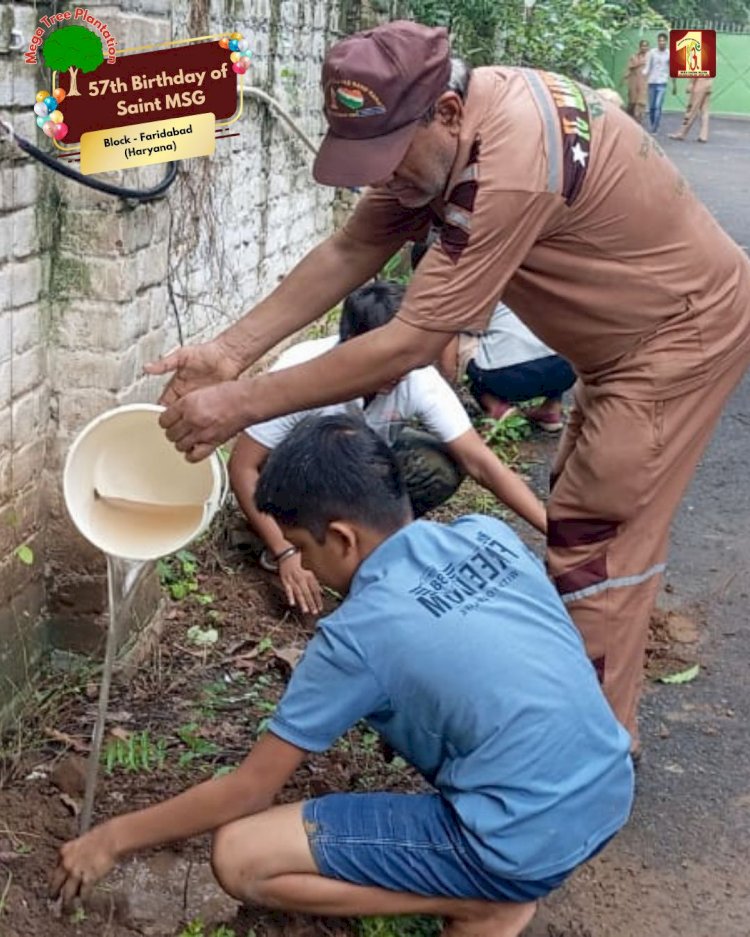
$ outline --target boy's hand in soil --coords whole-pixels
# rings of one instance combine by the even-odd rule
[[[293,607],[299,607],[304,614],[319,614],[323,611],[322,592],[317,579],[313,573],[303,567],[299,553],[295,553],[282,560],[279,564],[279,576],[284,587],[289,604]]]
[[[87,891],[110,871],[119,859],[110,825],[106,823],[96,827],[88,833],[63,845],[60,850],[57,866],[53,875],[51,891],[53,898],[61,898],[63,907],[67,909],[76,897],[85,897]]]

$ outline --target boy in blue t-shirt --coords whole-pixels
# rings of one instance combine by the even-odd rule
[[[107,872],[120,857],[144,847],[215,829],[213,867],[220,884],[238,900],[322,915],[429,913],[444,916],[449,937],[516,937],[533,917],[537,899],[559,886],[572,870],[601,849],[628,819],[634,790],[628,738],[604,699],[580,637],[538,561],[508,527],[494,519],[473,515],[448,526],[411,519],[409,500],[391,449],[357,417],[337,415],[303,421],[269,456],[255,493],[258,508],[272,516],[318,578],[347,597],[334,613],[321,620],[265,734],[235,773],[203,783],[162,804],[108,821],[62,849],[53,889],[67,900]],[[363,717],[430,782],[435,791],[421,794],[339,793],[273,808],[273,799],[309,751],[321,752]]]

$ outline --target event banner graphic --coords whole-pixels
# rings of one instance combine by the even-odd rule
[[[675,78],[685,78],[716,77],[716,31],[709,29],[697,29],[695,30],[671,30],[669,39],[670,61],[670,77]]]
[[[84,7],[42,16],[24,55],[27,65],[43,64],[49,70],[50,86],[37,92],[33,108],[37,125],[53,143],[61,158],[79,158],[83,174],[116,170],[213,154],[217,134],[239,117],[242,109],[242,77],[251,65],[248,43],[239,32],[170,42],[157,46],[122,50],[105,21],[99,20]]]

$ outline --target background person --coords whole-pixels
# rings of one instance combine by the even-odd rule
[[[562,396],[575,382],[576,376],[569,363],[538,339],[502,301],[496,307],[485,330],[478,333],[463,333],[453,337],[440,355],[440,368],[446,379],[457,385],[466,377],[470,391],[485,412],[495,420],[504,420],[517,412],[516,404],[542,397],[540,405],[524,409],[524,416],[545,431],[554,433],[562,430],[564,423]],[[413,245],[411,253],[412,268],[416,269],[431,241]]]
[[[704,143],[708,142],[709,128],[709,116],[711,96],[713,81],[712,77],[697,77],[689,80],[688,93],[688,100],[686,110],[680,130],[669,135],[671,139],[685,140],[692,125],[699,116],[701,120],[698,141]]]
[[[642,75],[646,76],[648,91],[648,99],[650,130],[654,134],[658,132],[662,114],[663,104],[669,77],[669,51],[667,47],[668,37],[666,33],[660,32],[657,38],[657,49],[648,49],[642,71]]]
[[[152,374],[176,371],[161,399],[168,407],[159,420],[178,449],[196,461],[247,425],[300,409],[353,399],[438,358],[453,333],[483,330],[500,298],[550,347],[570,361],[580,379],[554,464],[548,512],[547,568],[584,637],[612,707],[638,746],[637,710],[649,620],[667,557],[670,523],[731,392],[750,363],[750,262],[685,183],[675,166],[626,114],[568,78],[539,70],[498,67],[470,70],[450,57],[447,31],[398,21],[346,38],[331,48],[324,63],[325,113],[330,127],[313,170],[318,181],[331,185],[370,185],[344,227],[312,250],[268,297],[211,343],[180,349],[148,369]],[[373,276],[405,242],[424,239],[436,217],[441,220],[440,240],[429,249],[393,321],[299,367],[236,382],[241,371],[281,339],[328,311],[355,287]],[[380,100],[352,119],[346,81],[356,81]]]
[[[630,56],[623,78],[627,84],[627,111],[638,123],[642,123],[648,103],[648,81],[644,71],[649,45],[648,40],[642,39],[639,43],[638,50]]]
[[[537,903],[608,842],[627,821],[634,794],[628,735],[617,723],[602,694],[579,635],[538,561],[506,525],[490,517],[474,516],[446,525],[411,520],[409,501],[393,452],[362,420],[340,415],[305,420],[271,453],[257,489],[257,508],[275,519],[316,577],[346,597],[336,611],[320,621],[264,734],[235,772],[200,784],[167,801],[111,819],[62,847],[52,887],[67,905],[126,856],[144,848],[214,831],[212,869],[222,888],[240,902],[326,916],[426,914],[445,916],[444,937],[517,937],[533,917]],[[323,752],[362,718],[432,786],[426,794],[338,793],[274,807],[278,793],[310,752]]]
[[[254,498],[259,475],[270,453],[306,415],[361,411],[367,423],[392,445],[404,476],[414,515],[418,517],[444,503],[454,492],[467,474],[541,532],[546,533],[546,509],[521,478],[501,461],[475,431],[458,397],[433,366],[415,370],[369,397],[313,410],[301,411],[249,427],[236,441],[229,464],[230,482],[241,508],[253,531],[261,537],[266,548],[261,556],[261,565],[270,570],[277,569],[289,603],[310,614],[322,611],[322,593],[314,574],[303,568],[298,551],[285,539],[276,521],[257,510]],[[276,373],[324,354],[337,345],[385,325],[397,312],[405,289],[397,284],[376,281],[353,292],[344,302],[338,336],[303,342],[288,349],[273,366]],[[427,432],[414,430],[410,424],[417,420]]]

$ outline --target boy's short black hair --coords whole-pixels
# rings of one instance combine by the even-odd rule
[[[283,525],[307,529],[319,543],[324,542],[328,525],[334,520],[349,520],[388,535],[411,520],[410,502],[396,458],[387,443],[359,417],[340,414],[329,416],[310,416],[297,425],[287,437],[272,451],[261,472],[255,495],[256,508]]]
[[[378,280],[364,285],[350,293],[344,302],[339,325],[339,340],[343,342],[385,325],[396,315],[406,288],[400,284],[389,281]]]
[[[658,39],[663,38],[668,41],[668,35],[667,33],[662,31],[658,33],[657,38]]]

